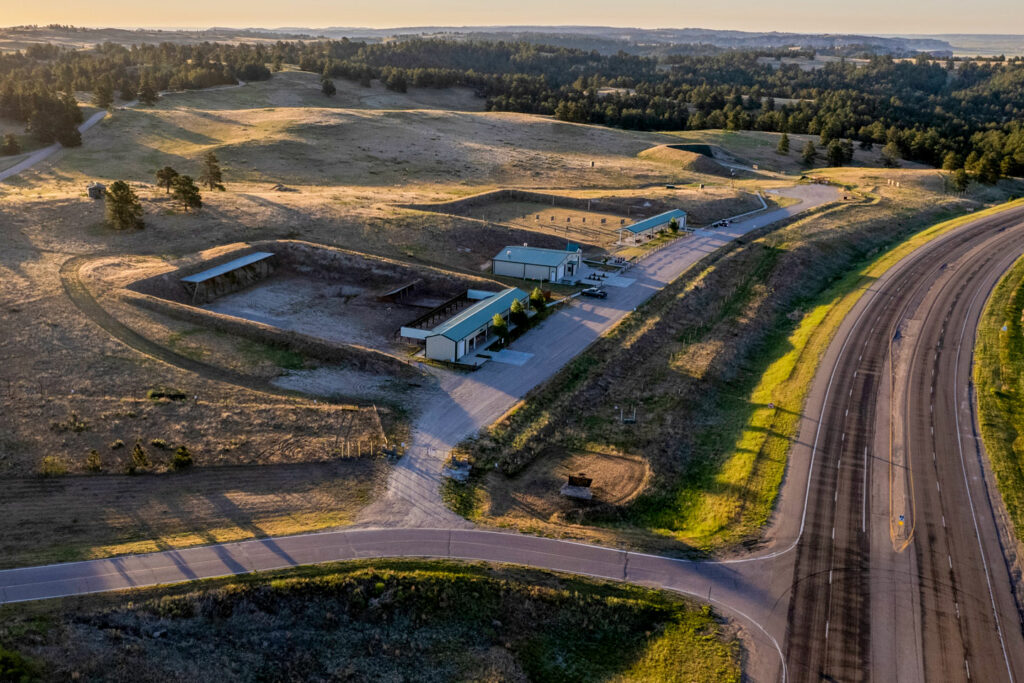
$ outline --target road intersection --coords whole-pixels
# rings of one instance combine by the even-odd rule
[[[451,402],[427,411],[418,422],[412,450],[397,465],[385,497],[368,508],[358,528],[0,572],[0,602],[41,599],[354,558],[419,556],[507,562],[654,586],[694,596],[735,619],[749,652],[746,674],[753,680],[937,680],[1024,680],[1024,639],[991,508],[999,502],[985,487],[980,441],[962,435],[975,424],[969,384],[971,335],[989,290],[1024,244],[1024,210],[972,222],[932,241],[883,275],[863,295],[839,329],[820,366],[806,406],[765,550],[756,556],[720,561],[687,561],[557,540],[475,529],[442,506],[437,492],[443,452],[502,414],[532,387],[550,376],[629,311],[705,255],[735,237],[809,207],[814,197],[802,206],[757,215],[731,227],[730,234],[701,235],[679,240],[632,269],[636,282],[603,300],[576,304],[545,321],[540,334],[523,336],[513,349],[535,355],[525,366],[495,364],[441,383]],[[903,431],[913,478],[916,494],[914,538],[899,553],[891,522],[887,445],[892,414],[906,417],[910,426]],[[892,405],[892,385],[912,386],[906,397],[936,397],[932,402]],[[886,372],[894,329],[907,350],[893,372]],[[541,352],[554,339],[564,340],[554,353]],[[940,392],[915,386],[923,377]]]

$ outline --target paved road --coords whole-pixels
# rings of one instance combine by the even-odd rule
[[[438,372],[440,393],[426,401],[428,408],[417,420],[409,453],[394,468],[386,495],[364,510],[359,522],[365,526],[469,527],[469,523],[446,508],[440,499],[439,490],[443,460],[453,446],[497,420],[531,389],[548,379],[616,323],[703,257],[742,235],[837,199],[836,188],[819,185],[803,185],[779,191],[783,195],[801,199],[801,203],[785,208],[753,214],[729,226],[677,239],[631,268],[625,276],[635,280],[629,287],[609,287],[607,300],[576,299],[573,304],[556,312],[540,326],[510,345],[512,350],[533,355],[530,361],[521,366],[491,363],[472,373]]]
[[[556,540],[461,528],[429,528],[437,487],[393,485],[390,502],[405,506],[403,522],[420,528],[352,529],[78,563],[0,571],[0,602],[36,599],[359,557],[425,556],[502,561],[657,586],[707,599],[738,621],[750,653],[747,672],[752,680],[1024,680],[1024,638],[996,532],[969,392],[970,349],[981,305],[998,277],[1024,247],[1024,209],[970,223],[927,245],[882,276],[864,295],[841,326],[824,357],[808,401],[769,539],[771,548],[761,556],[722,562],[689,562]],[[441,444],[514,401],[519,384],[496,394],[493,382],[518,379],[524,368],[494,364],[489,371],[513,373],[478,385],[467,383],[488,368],[453,383],[451,418],[434,414],[435,428],[417,434]],[[651,288],[675,267],[668,249],[653,258],[637,281]],[[404,469],[430,482],[439,459],[424,450],[407,459]],[[609,323],[599,315],[604,302],[593,302],[591,309],[564,311],[593,334]],[[559,338],[549,331],[543,342]]]
[[[787,620],[789,669],[795,680],[1003,681],[1024,679],[1024,638],[983,477],[981,445],[975,430],[969,382],[974,333],[987,294],[1024,247],[1024,209],[977,221],[926,246],[880,280],[847,322],[822,368],[812,400],[823,402],[822,419],[802,432],[794,459],[815,458],[803,533],[797,546]]]
[[[4,170],[0,171],[0,182],[18,174],[32,167],[50,157],[62,148],[58,142],[35,151],[18,163]],[[94,114],[82,123],[79,127],[79,131],[83,134],[98,123],[107,115],[107,111],[101,111]]]

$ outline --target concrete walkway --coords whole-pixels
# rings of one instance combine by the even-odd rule
[[[365,526],[388,526],[450,528],[466,528],[470,524],[447,509],[440,500],[441,471],[446,454],[461,441],[496,421],[530,390],[551,377],[615,324],[702,258],[743,234],[837,199],[836,189],[821,185],[804,185],[784,190],[785,195],[801,200],[797,205],[753,215],[724,228],[679,238],[629,269],[626,274],[632,282],[626,287],[607,288],[607,299],[578,298],[549,317],[543,324],[513,343],[509,349],[533,356],[522,366],[490,363],[469,375],[437,370],[440,392],[424,401],[428,407],[416,422],[408,455],[398,462],[390,479],[387,494],[364,510],[358,522]]]
[[[503,562],[652,586],[689,595],[711,604],[735,619],[747,651],[745,674],[750,681],[773,681],[788,678],[779,642],[784,635],[792,569],[789,552],[799,535],[804,462],[795,467],[779,509],[786,529],[775,534],[780,549],[760,557],[718,562],[693,562],[559,540],[477,529],[444,507],[438,491],[444,456],[453,445],[499,418],[529,390],[550,377],[628,313],[704,256],[742,234],[836,199],[835,190],[824,186],[799,186],[786,194],[800,198],[801,204],[756,215],[709,235],[690,235],[651,255],[630,270],[634,283],[610,292],[606,300],[579,300],[548,318],[542,325],[513,344],[513,350],[533,356],[521,366],[491,363],[473,374],[439,373],[443,400],[434,401],[417,421],[411,452],[394,467],[386,495],[365,510],[359,526],[342,530],[207,546],[148,554],[0,571],[0,603],[44,599],[290,567],[306,564],[364,558],[414,556]]]

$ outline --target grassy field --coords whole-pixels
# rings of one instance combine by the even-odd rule
[[[34,680],[178,681],[309,680],[440,681],[463,680],[520,681],[740,681],[740,647],[735,637],[711,612],[677,596],[645,589],[511,567],[419,561],[371,561],[318,566],[179,586],[0,608],[0,658]]]
[[[449,497],[480,521],[543,533],[634,544],[663,550],[713,552],[756,541],[770,515],[785,467],[788,448],[816,362],[838,323],[866,284],[903,253],[954,224],[937,226],[876,261],[878,251],[948,216],[957,205],[936,206],[936,196],[923,187],[901,189],[900,202],[884,197],[821,211],[758,240],[711,257],[664,290],[469,447],[485,470],[497,463],[502,472],[480,477],[468,491],[449,491]],[[627,506],[600,503],[585,508],[560,500],[555,486],[544,492],[522,491],[520,481],[531,478],[536,458],[558,461],[583,448],[643,456],[654,473],[646,492]],[[620,421],[617,407],[638,411],[636,425]]]
[[[1024,530],[1024,443],[1021,438],[1024,421],[1024,329],[1020,315],[1024,307],[1024,259],[1018,261],[996,286],[987,304],[979,326],[975,349],[974,376],[982,436],[996,480],[1019,544]]]
[[[813,142],[818,151],[818,158],[812,168],[822,168],[825,164],[825,149],[817,135],[789,134],[790,150],[789,154],[780,154],[776,151],[781,133],[754,131],[732,131],[712,129],[672,133],[679,138],[676,142],[719,146],[741,161],[758,165],[760,169],[785,173],[802,173],[810,168],[801,163],[802,150],[808,141]],[[881,168],[881,145],[869,151],[855,145],[853,166],[863,168]],[[914,162],[900,162],[903,167],[914,169],[926,168]]]
[[[517,182],[546,187],[624,186],[664,181],[665,168],[635,159],[636,153],[668,136],[570,124],[543,117],[481,111],[484,102],[465,89],[440,90],[416,89],[404,95],[338,81],[339,93],[331,99],[320,94],[317,74],[286,70],[265,81],[234,88],[170,94],[156,105],[116,111],[89,134],[87,145],[62,152],[58,172],[46,177],[48,181],[80,183],[89,179],[121,179],[152,182],[154,172],[166,164],[195,177],[200,157],[211,149],[219,155],[231,183],[261,184],[379,186],[429,181],[473,184]]]

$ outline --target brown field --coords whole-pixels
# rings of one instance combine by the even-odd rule
[[[448,202],[502,187],[533,189],[579,200],[613,198],[649,211],[682,205],[696,225],[755,208],[754,190],[770,188],[780,180],[727,180],[681,172],[684,179],[708,184],[702,193],[694,186],[663,188],[678,172],[636,157],[643,150],[678,138],[555,122],[545,117],[477,112],[480,102],[464,91],[393,93],[339,82],[339,95],[329,100],[318,93],[314,74],[284,72],[268,82],[231,89],[170,95],[153,108],[116,112],[86,136],[82,148],[63,151],[42,166],[0,185],[0,308],[8,331],[0,344],[0,388],[6,395],[0,418],[0,478],[14,490],[29,491],[35,483],[59,488],[63,509],[36,505],[29,494],[10,499],[5,518],[69,527],[98,497],[89,482],[111,481],[158,501],[172,495],[165,483],[198,478],[229,490],[231,473],[243,467],[254,491],[285,471],[301,486],[354,487],[365,494],[347,496],[344,519],[325,507],[303,507],[287,496],[260,498],[260,507],[241,506],[231,519],[198,516],[187,529],[122,515],[116,525],[91,527],[73,556],[117,552],[127,540],[172,535],[183,543],[203,542],[202,528],[318,529],[342,524],[374,488],[354,470],[369,465],[336,458],[352,453],[338,443],[405,436],[421,401],[437,383],[430,378],[391,377],[284,351],[127,303],[117,293],[129,282],[219,253],[227,245],[278,239],[302,240],[474,275],[506,243],[562,247],[566,236],[536,231],[527,218],[535,207],[511,207],[507,225],[469,215],[430,213],[401,206]],[[153,184],[153,171],[167,163],[194,175],[201,155],[214,150],[223,162],[227,192],[205,193],[202,211],[184,212]],[[143,231],[117,232],[104,225],[102,204],[84,197],[88,180],[127,179],[141,196],[147,226]],[[894,199],[905,196],[932,199],[939,174],[900,170],[901,189],[884,184],[889,171],[841,169],[835,175]],[[156,473],[167,469],[167,447],[189,446],[198,466],[193,474],[122,476],[126,454],[140,441]],[[32,539],[6,521],[0,524],[0,545],[10,557],[29,557]],[[183,401],[153,401],[146,396],[151,389],[175,389],[188,397]],[[95,265],[82,268],[82,292],[60,272],[82,263]],[[102,475],[83,475],[92,449],[98,451]],[[353,413],[342,403],[360,405],[368,421],[352,427]],[[39,480],[39,470],[70,473]],[[127,331],[118,336],[108,331],[115,322]],[[274,191],[280,181],[293,191]]]
[[[338,96],[327,101],[317,92],[315,75],[288,71],[265,83],[232,89],[169,95],[152,109],[119,111],[85,136],[83,147],[64,151],[37,168],[0,185],[0,306],[7,331],[0,345],[0,387],[5,397],[0,423],[0,479],[13,494],[5,499],[0,544],[11,563],[100,555],[153,547],[150,537],[179,545],[252,535],[324,528],[346,523],[371,495],[384,467],[348,458],[352,443],[403,437],[429,381],[388,377],[283,351],[126,303],[117,292],[130,282],[235,244],[271,239],[301,239],[474,275],[506,243],[561,246],[564,239],[513,226],[484,230],[477,219],[398,208],[400,204],[448,201],[510,182],[519,187],[570,188],[565,195],[664,199],[665,191],[642,189],[665,178],[664,168],[636,159],[637,152],[669,137],[553,122],[548,118],[475,112],[482,103],[466,91],[418,91],[404,95],[340,83]],[[155,169],[167,163],[194,175],[199,158],[211,149],[222,159],[228,191],[204,194],[203,210],[185,213],[152,183]],[[124,178],[136,188],[144,207],[145,230],[116,233],[104,224],[102,203],[84,197],[87,181]],[[203,506],[179,482],[227,495],[241,472],[235,509],[188,516],[181,512]],[[189,474],[166,473],[174,447],[187,445],[197,465]],[[145,449],[150,474],[129,477],[122,473],[136,441]],[[348,491],[339,507],[284,494],[288,491]],[[180,510],[170,514],[133,513],[122,500],[148,500],[147,508]],[[185,401],[146,398],[153,389],[181,392]],[[43,528],[63,529],[42,549],[37,540]],[[714,187],[722,212],[737,193]],[[94,521],[84,511],[96,508],[100,500],[113,511]],[[97,450],[99,474],[86,474],[90,450]],[[335,400],[290,394],[282,386]],[[80,288],[75,283],[62,269],[81,273]],[[293,191],[273,191],[279,181]],[[280,496],[251,493],[279,489]],[[356,413],[336,401],[362,407]]]
[[[648,463],[641,457],[610,453],[585,452],[581,453],[552,453],[541,457],[514,480],[496,476],[490,478],[483,503],[491,515],[508,519],[545,520],[557,523],[571,523],[580,519],[582,510],[597,508],[614,508],[628,504],[647,487],[650,474]],[[560,488],[571,474],[592,478],[593,500],[584,502],[573,500],[560,495]]]

